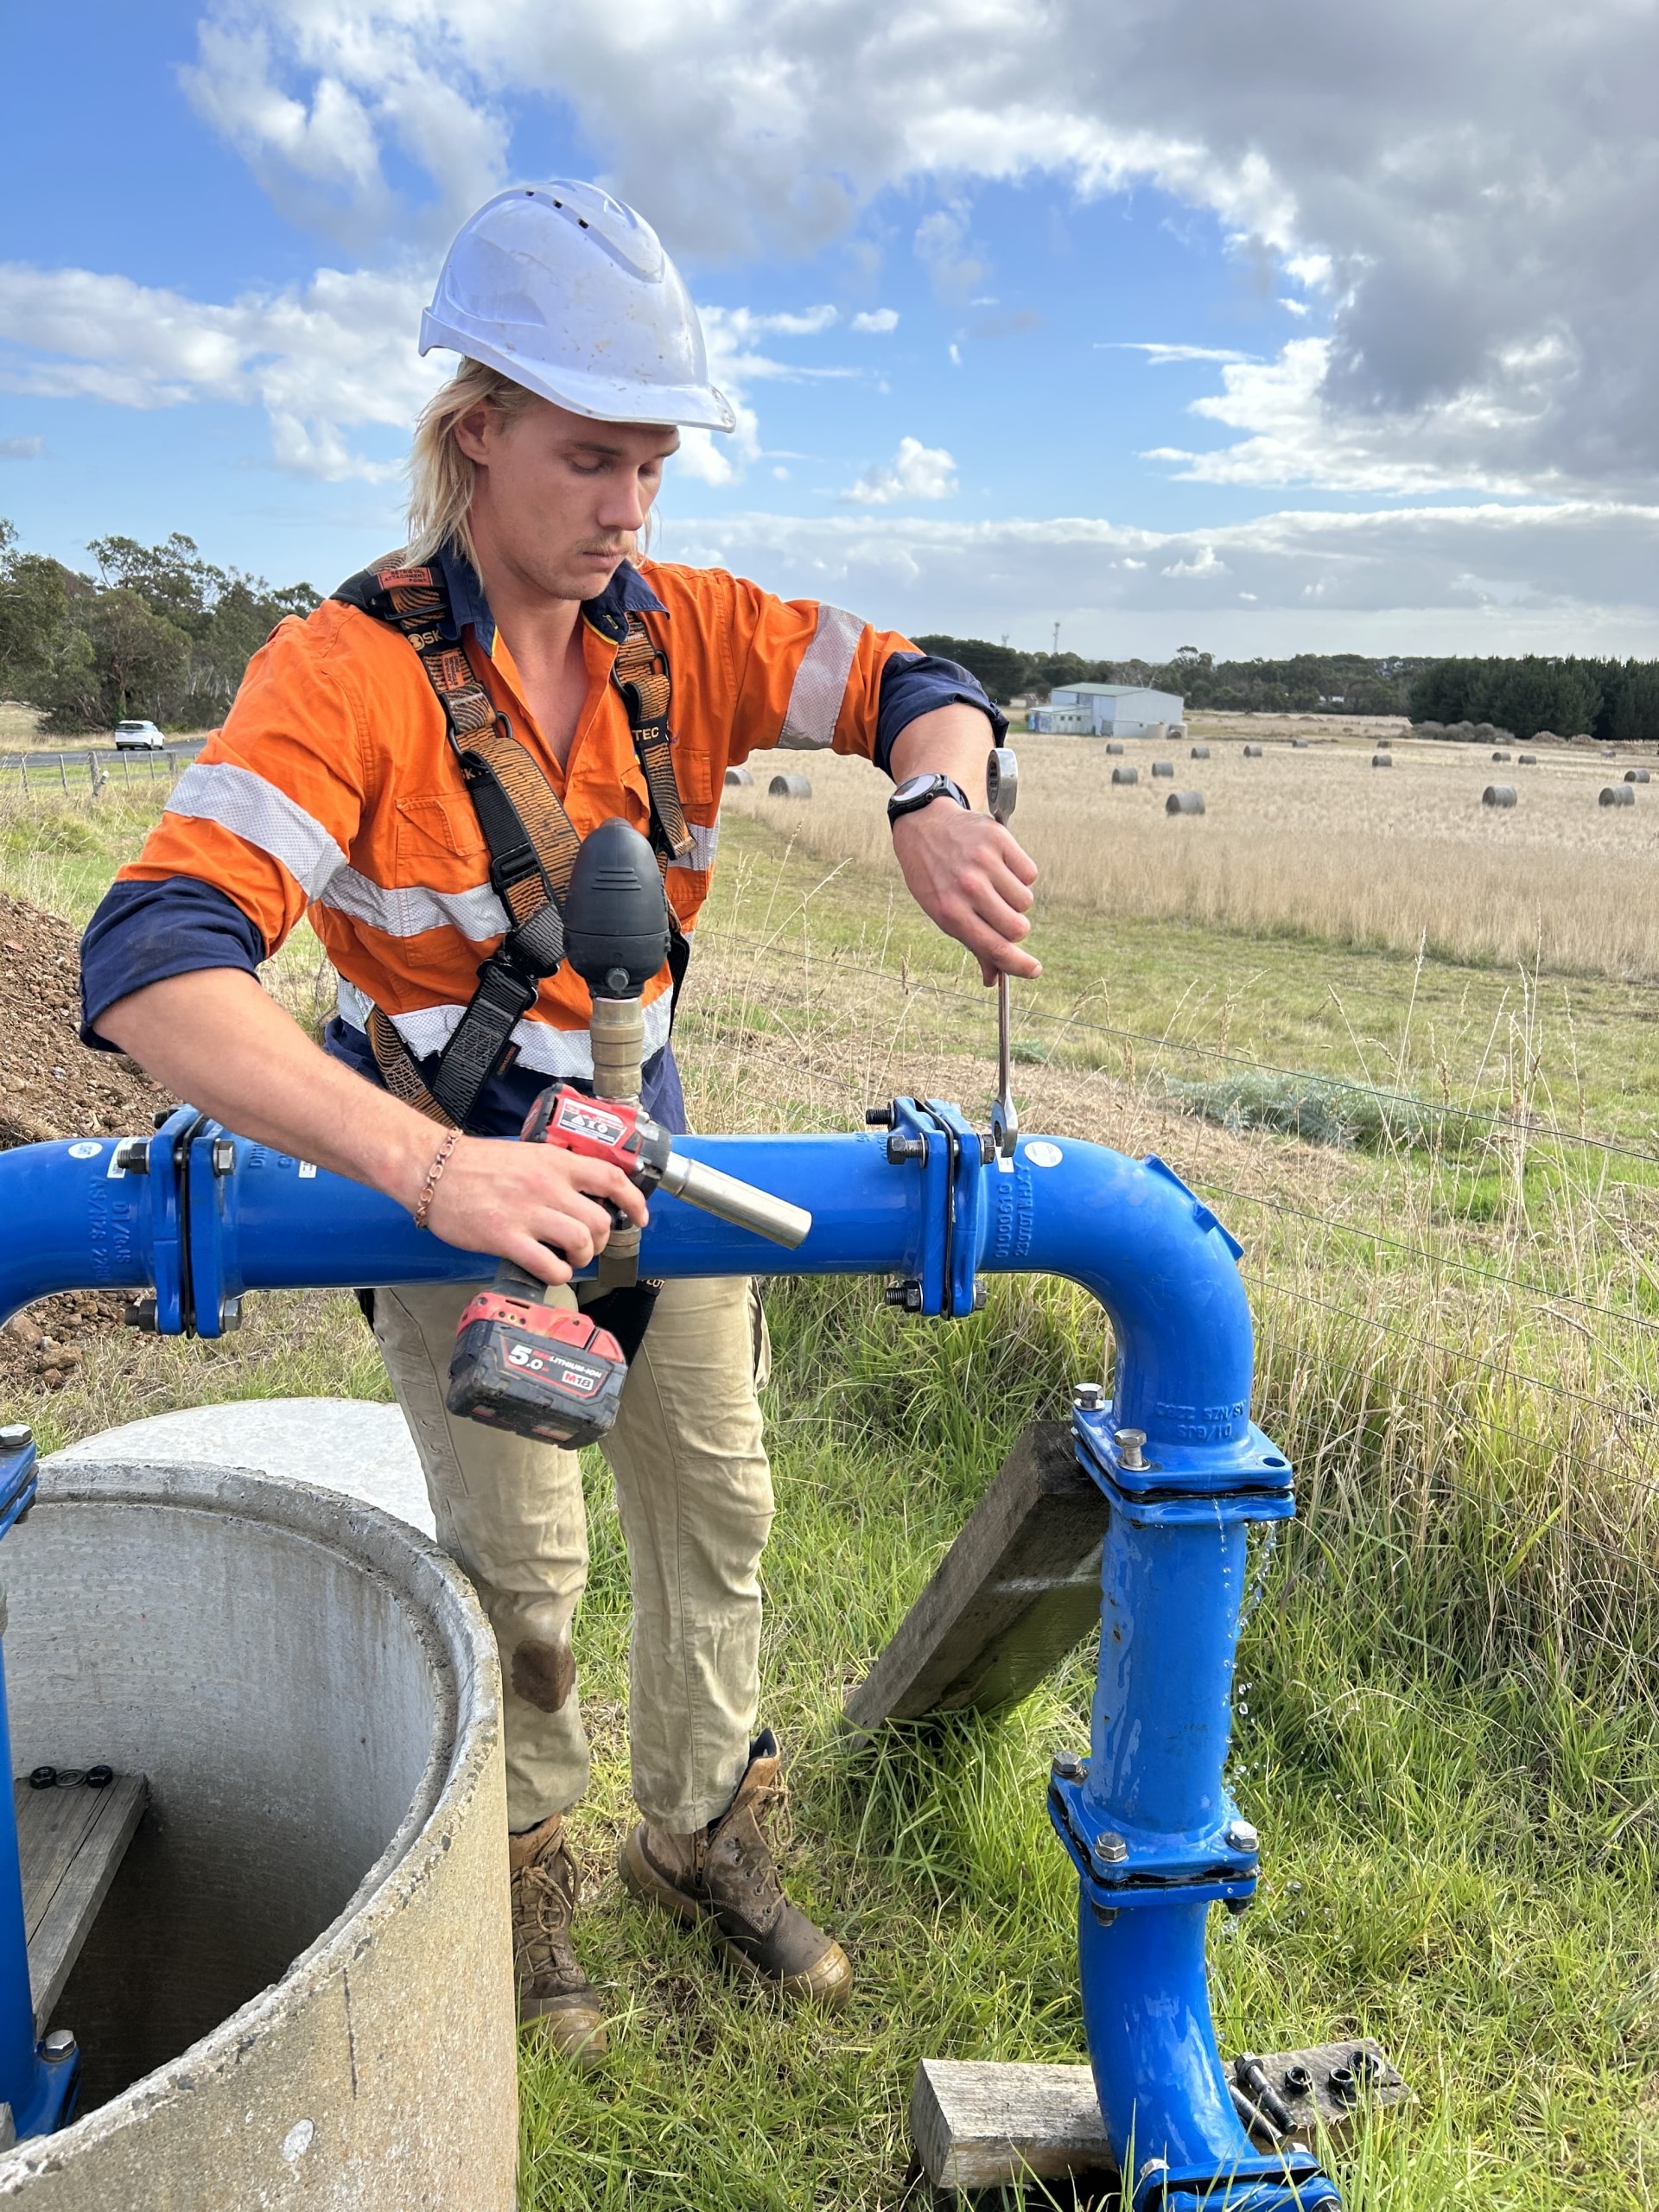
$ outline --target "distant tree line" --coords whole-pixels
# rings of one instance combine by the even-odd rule
[[[1489,723],[1525,741],[1546,730],[1565,737],[1587,734],[1605,742],[1659,743],[1659,662],[1529,656],[1519,658],[1453,658],[1426,666],[1410,685],[1408,710],[1414,722]]]
[[[1621,743],[1659,742],[1659,662],[1538,657],[1475,658],[1306,654],[1281,660],[1215,661],[1211,654],[1186,645],[1167,662],[1090,660],[1072,654],[1025,652],[1006,645],[934,633],[915,639],[921,648],[967,666],[997,701],[1086,682],[1141,684],[1180,695],[1190,709],[1408,715],[1415,722],[1492,725],[1525,741],[1545,730]]]
[[[988,641],[934,634],[915,639],[921,649],[956,660],[973,671],[993,697],[1004,703],[1015,696],[1085,682],[1135,684],[1179,694],[1191,709],[1287,713],[1322,711],[1370,715],[1406,713],[1408,684],[1431,664],[1420,658],[1370,658],[1357,655],[1298,655],[1287,659],[1215,662],[1211,654],[1185,645],[1167,662],[1091,660],[1071,653],[1027,652]]]
[[[21,551],[14,525],[0,519],[0,694],[42,709],[45,728],[67,734],[109,728],[121,718],[148,717],[165,728],[200,727],[223,718],[251,655],[285,614],[308,614],[321,601],[308,583],[274,589],[264,579],[204,561],[192,538],[177,533],[154,547],[117,535],[90,542],[97,575],[80,573],[48,556]]]

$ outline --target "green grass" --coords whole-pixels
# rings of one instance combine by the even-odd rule
[[[1357,2212],[1637,2212],[1659,2158],[1659,1732],[1655,1198],[1651,1163],[1508,1126],[1549,1119],[1646,1148],[1659,1114],[1652,1004],[1633,988],[1057,914],[1042,921],[1043,984],[1017,994],[1027,1068],[1106,1073],[1194,1116],[1171,1125],[1171,1154],[1246,1239],[1259,1342],[1258,1417],[1298,1463],[1300,1517],[1273,1550],[1243,1643],[1233,1788],[1262,1831],[1266,1875],[1256,1907],[1212,1930],[1215,2003],[1224,2048],[1269,2048],[1363,2031],[1378,2035],[1414,2087],[1416,2104],[1334,2160]],[[629,1813],[626,1755],[626,1569],[607,1478],[591,1470],[594,1573],[577,1632],[596,1768],[576,1828],[594,1877],[578,1946],[613,2007],[613,2057],[590,2077],[524,2050],[524,2202],[538,2210],[897,2207],[906,2197],[906,2101],[920,2057],[1080,2058],[1072,1876],[1042,1810],[1048,1758],[1084,1739],[1093,1662],[1086,1649],[1016,1713],[849,1738],[837,1724],[843,1694],[897,1625],[1025,1421],[1063,1408],[1072,1378],[1103,1371],[1102,1317],[1064,1285],[1000,1281],[985,1314],[956,1325],[906,1322],[865,1282],[772,1286],[776,1365],[767,1409],[780,1511],[766,1562],[765,1714],[793,1754],[786,1864],[792,1893],[849,1941],[859,1980],[847,2013],[783,2012],[721,1977],[704,1942],[626,1900],[609,1869]],[[990,1049],[991,1008],[950,951],[872,881],[832,878],[734,822],[697,969],[684,1021],[687,1063],[736,1083],[745,1065],[787,1070],[799,1039],[854,1046],[876,1007],[918,1053]],[[386,1393],[368,1337],[346,1300],[297,1295],[253,1301],[247,1331],[224,1346],[99,1345],[68,1389],[29,1406],[46,1440],[207,1395]],[[105,798],[66,822],[3,854],[80,914],[143,827]]]

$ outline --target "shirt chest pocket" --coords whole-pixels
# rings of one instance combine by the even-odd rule
[[[480,878],[488,873],[487,847],[473,804],[465,791],[444,792],[403,798],[397,802],[395,824],[395,856],[398,880],[404,884],[423,880],[435,868],[454,875],[458,863],[466,863],[468,875]]]

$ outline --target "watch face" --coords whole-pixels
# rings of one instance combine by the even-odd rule
[[[907,800],[930,789],[937,781],[936,773],[928,772],[913,775],[905,779],[897,788],[893,796],[895,800]]]

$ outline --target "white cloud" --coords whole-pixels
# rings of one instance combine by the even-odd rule
[[[1285,511],[1220,529],[1156,533],[1087,517],[978,522],[849,513],[803,518],[747,512],[703,522],[666,518],[660,548],[664,558],[729,565],[787,595],[823,596],[914,633],[933,630],[1042,641],[1058,617],[1077,650],[1092,653],[1168,652],[1198,632],[1208,650],[1247,655],[1302,650],[1395,652],[1593,652],[1659,655],[1659,506],[1582,499],[1553,505],[1421,505],[1375,512]]]
[[[1219,364],[1239,364],[1255,359],[1235,349],[1206,347],[1196,345],[1154,341],[1103,341],[1096,350],[1125,350],[1145,353],[1151,366],[1179,363],[1199,362]]]
[[[855,332],[883,334],[890,333],[897,327],[899,319],[897,310],[884,308],[855,314],[851,320],[851,328]]]
[[[246,295],[227,305],[205,304],[173,291],[139,286],[122,276],[0,264],[0,387],[53,397],[88,397],[141,410],[210,399],[262,405],[270,419],[274,457],[279,465],[327,479],[380,480],[397,473],[398,464],[369,460],[353,451],[345,433],[372,425],[404,430],[446,371],[442,359],[419,360],[414,338],[425,288],[410,277],[322,269],[307,286]]]
[[[844,500],[864,505],[886,505],[901,499],[938,499],[952,495],[957,488],[953,456],[944,448],[928,448],[912,436],[902,437],[892,464],[873,467],[842,495]]]
[[[973,183],[1048,173],[1092,195],[1150,184],[1213,216],[1257,264],[1275,261],[1330,323],[1318,389],[1297,393],[1290,476],[1272,479],[1268,449],[1252,449],[1249,481],[1358,482],[1371,417],[1384,472],[1397,442],[1389,423],[1422,426],[1436,449],[1435,481],[1492,481],[1492,416],[1510,423],[1508,470],[1527,484],[1659,487],[1659,383],[1648,372],[1651,332],[1659,323],[1659,267],[1648,237],[1659,164],[1648,90],[1659,76],[1659,11],[1640,1],[1395,0],[1386,10],[1332,10],[1329,0],[1262,0],[1243,33],[1236,0],[1060,0],[1037,10],[1009,0],[845,0],[805,11],[779,0],[649,1],[635,10],[540,0],[209,0],[191,96],[289,210],[354,239],[440,236],[509,168],[509,103],[552,103],[678,250],[811,251],[848,233],[883,190],[930,186],[942,203],[920,213],[913,245],[947,299],[985,290],[986,257],[970,235]],[[1315,411],[1331,432],[1328,478],[1308,424]]]
[[[41,457],[45,450],[45,438],[41,435],[0,438],[0,459],[32,459]]]

